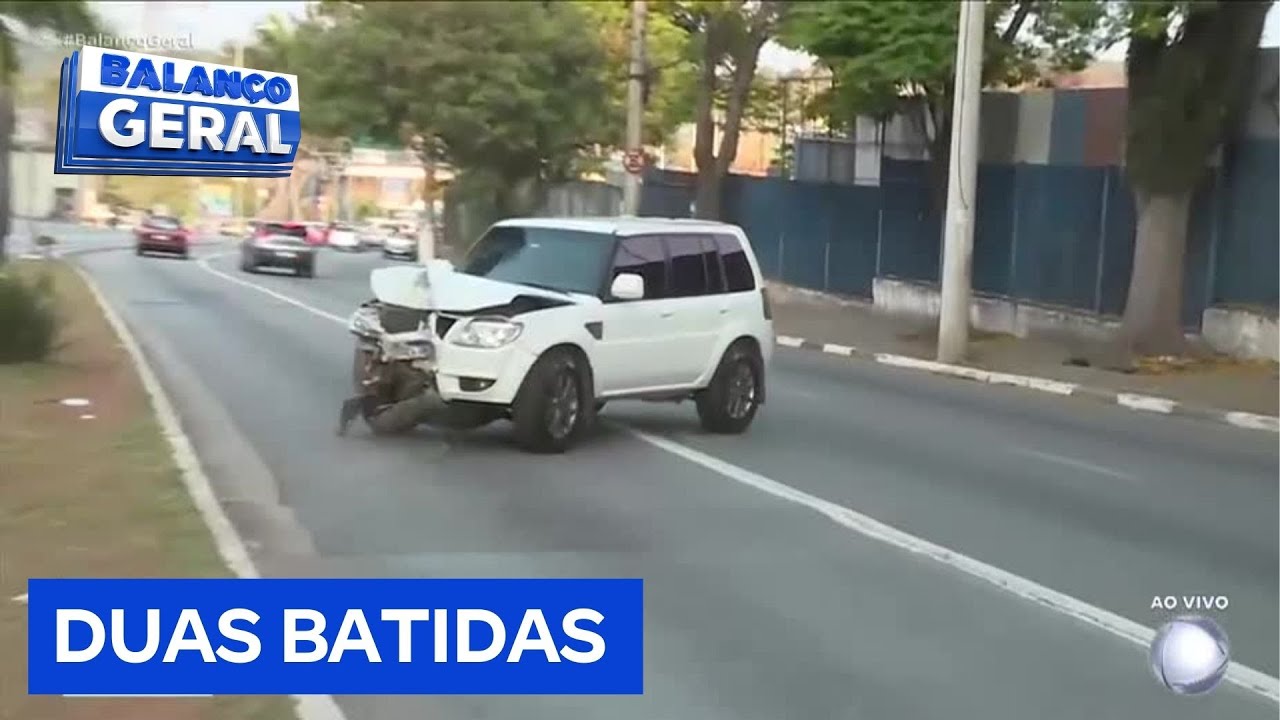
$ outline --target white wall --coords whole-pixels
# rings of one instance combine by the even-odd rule
[[[55,199],[57,189],[62,188],[80,191],[82,176],[53,174],[54,154],[50,152],[16,150],[10,152],[10,198],[12,215],[23,217],[45,217],[51,214],[56,206]]]

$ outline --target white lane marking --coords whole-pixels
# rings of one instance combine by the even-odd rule
[[[215,269],[208,264],[209,260],[225,256],[231,253],[219,253],[201,257],[196,263],[206,271],[229,282],[258,291],[275,299],[324,318],[346,325],[348,319],[308,305],[286,295]]]
[[[1238,427],[1276,432],[1280,432],[1280,418],[1244,412],[1227,412],[1224,417],[1227,423]]]
[[[1119,393],[1116,398],[1117,403],[1130,409],[1167,414],[1172,413],[1176,403],[1169,399],[1130,393]]]
[[[1136,480],[1137,478],[1131,474],[1096,464],[1051,453],[1039,451],[1027,448],[1011,448],[1010,452],[1035,458],[1057,464],[1125,480]]]
[[[240,578],[259,578],[260,574],[242,540],[220,504],[190,440],[183,430],[173,405],[133,334],[111,305],[93,278],[83,267],[75,266],[133,363],[145,389],[187,491],[210,532],[220,556],[228,568]],[[346,720],[346,716],[330,695],[292,695],[300,720]],[[346,323],[343,319],[323,313],[327,318]],[[291,304],[306,307],[300,303],[290,300]]]
[[[823,345],[822,351],[826,353],[847,356],[851,356],[855,351],[854,347],[830,343],[828,343]]]
[[[1012,594],[1084,622],[1148,650],[1155,633],[1152,629],[1039,584],[895,528],[870,517],[727,462],[672,440],[622,425],[626,431],[649,444],[745,485],[820,513],[840,525],[872,539],[926,557],[989,583]],[[1273,701],[1280,701],[1280,679],[1232,661],[1226,676],[1227,681]],[[263,288],[258,288],[271,295],[345,325],[347,321]],[[247,285],[252,284],[213,270],[216,275]]]
[[[628,427],[627,431],[649,444],[745,485],[820,513],[838,524],[862,535],[909,552],[921,555],[991,584],[1007,592],[1087,623],[1148,650],[1155,633],[1152,629],[1039,584],[895,528],[868,516],[755,473],[669,439]],[[1280,680],[1232,661],[1225,679],[1245,689],[1274,701],[1280,701]]]
[[[804,343],[804,339],[800,338],[785,336],[776,336],[776,341],[778,345],[795,348],[801,347]]]
[[[24,593],[11,598],[12,601],[22,604],[27,604],[28,600],[28,593]]]

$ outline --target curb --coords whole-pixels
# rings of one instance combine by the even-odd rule
[[[778,335],[776,340],[779,347],[817,351],[830,355],[867,360],[881,364],[907,369],[917,370],[990,384],[1013,386],[1060,396],[1085,397],[1121,406],[1136,411],[1195,418],[1226,424],[1241,428],[1280,433],[1280,417],[1188,405],[1171,399],[1085,386],[1075,383],[1037,377],[996,372],[893,354],[869,352],[852,346],[818,342],[809,339]]]
[[[73,264],[73,268],[85,283],[132,361],[146,392],[188,493],[207,528],[224,563],[237,577],[249,579],[261,577],[248,550],[218,500],[190,440],[182,429],[177,413],[131,331],[109,303],[97,284],[84,268]],[[346,720],[346,716],[330,695],[292,695],[298,720]]]

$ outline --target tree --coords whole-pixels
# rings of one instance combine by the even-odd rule
[[[85,1],[56,2],[0,1],[0,265],[6,260],[6,244],[10,229],[10,170],[9,163],[15,116],[15,80],[21,70],[18,54],[19,38],[31,31],[51,31],[57,33],[79,32],[84,33],[96,32],[97,20]]]
[[[694,156],[697,169],[695,213],[699,218],[719,219],[723,180],[736,156],[741,129],[756,71],[761,48],[775,33],[788,3],[766,0],[702,0],[664,3],[664,8],[678,25],[695,39],[698,53],[695,117],[696,126]],[[715,98],[724,92],[724,111],[718,148],[716,144]]]
[[[932,165],[932,183],[937,210],[945,206],[946,176],[949,160],[953,84],[959,10],[959,2],[919,2],[915,0],[831,0],[795,3],[779,34],[782,44],[812,54],[831,70],[834,82],[830,93],[816,100],[834,118],[873,117],[883,121],[900,114],[908,118],[926,142]],[[1015,86],[1040,79],[1043,73],[1079,69],[1107,40],[1096,32],[1106,15],[1105,3],[1093,1],[1023,0],[989,0],[986,15],[989,25],[984,44],[983,83]]]
[[[1128,36],[1127,66],[1129,95],[1126,124],[1126,165],[1138,215],[1134,261],[1121,328],[1127,351],[1139,354],[1175,354],[1183,347],[1181,316],[1185,250],[1192,194],[1206,174],[1211,158],[1238,123],[1252,81],[1257,50],[1270,2],[1130,2],[1118,13],[1117,31]]]
[[[695,59],[690,36],[676,24],[668,13],[651,12],[646,23],[646,49],[647,71],[643,136],[646,144],[663,144],[679,126],[691,118],[695,83]],[[607,144],[612,148],[625,148],[625,121],[631,47],[630,26],[630,3],[626,0],[576,0],[576,4],[598,36],[606,62],[605,84],[608,92],[608,109],[605,118],[608,123]]]
[[[584,156],[596,145],[608,142],[609,125],[599,121],[608,105],[605,57],[597,36],[581,31],[587,20],[579,7],[571,3],[510,3],[479,1],[463,2],[401,3],[323,3],[292,34],[281,60],[297,74],[309,110],[304,115],[304,130],[326,136],[346,136],[402,145],[406,129],[436,140],[444,158],[464,172],[485,179],[499,213],[527,212],[541,185],[575,176]]]

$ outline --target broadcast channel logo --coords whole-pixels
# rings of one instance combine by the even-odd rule
[[[134,52],[84,46],[62,62],[54,173],[61,174],[134,175],[215,177],[286,177],[291,174],[301,134],[297,76]]]
[[[1229,645],[1225,632],[1213,619],[1202,616],[1182,616],[1169,621],[1158,630],[1151,646],[1150,657],[1152,669],[1159,681],[1174,692],[1183,695],[1200,695],[1210,692],[1222,681],[1228,668],[1230,658]]]

